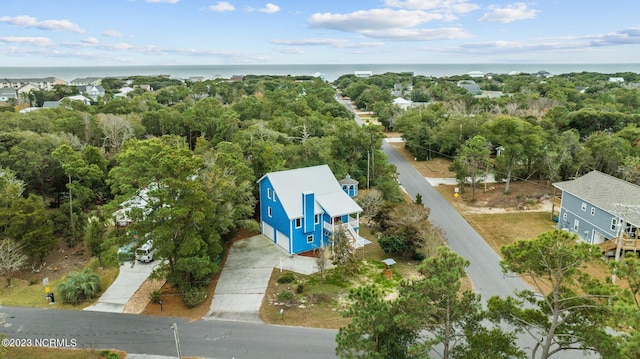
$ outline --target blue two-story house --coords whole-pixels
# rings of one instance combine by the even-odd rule
[[[561,204],[558,221],[558,228],[575,233],[583,240],[592,244],[613,244],[619,236],[623,239],[623,249],[640,249],[638,241],[640,222],[640,186],[625,181],[598,171],[593,171],[573,180],[555,183],[553,185],[562,191]]]
[[[332,233],[338,230],[343,230],[352,241],[355,246],[363,245],[367,242],[359,236],[359,217],[362,209],[343,189],[327,165],[316,166],[268,173],[258,180],[260,197],[260,215],[261,232],[292,255],[316,249],[329,244]]]

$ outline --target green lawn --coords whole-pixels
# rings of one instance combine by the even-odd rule
[[[51,304],[45,297],[45,288],[41,282],[31,284],[25,281],[19,280],[13,280],[12,287],[0,289],[0,305],[10,306],[31,307],[50,307],[54,306],[61,309],[82,309],[93,303],[93,301],[84,302],[78,305],[62,304],[62,298],[56,296],[55,304]],[[119,272],[119,267],[107,268],[98,269],[97,260],[92,260],[87,266],[100,275],[102,290],[106,290],[116,278]],[[56,295],[58,285],[63,282],[64,277],[49,283],[50,290]]]

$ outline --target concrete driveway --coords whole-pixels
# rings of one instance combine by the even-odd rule
[[[91,311],[122,313],[125,305],[149,276],[152,271],[161,262],[154,261],[150,263],[145,263],[137,262],[132,267],[131,262],[125,262],[120,268],[119,275],[109,288],[102,295],[95,304],[84,308],[84,310]]]
[[[317,272],[314,258],[299,256],[291,256],[283,249],[263,235],[259,235],[242,240],[234,242],[231,248],[217,284],[210,310],[203,319],[219,319],[239,321],[262,322],[259,315],[259,310],[267,288],[273,269],[277,267],[303,274],[311,274]]]

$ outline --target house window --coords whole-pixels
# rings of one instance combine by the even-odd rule
[[[582,211],[586,211],[587,205],[586,203],[582,202],[582,203],[581,207]]]
[[[575,218],[573,227],[574,231],[576,231],[577,233],[579,226],[579,220],[576,219]]]
[[[295,227],[297,228],[301,228],[302,224],[302,219],[300,218],[296,218],[295,221]]]
[[[267,188],[267,195],[268,199],[271,199],[272,197],[272,192],[270,188]]]
[[[566,221],[567,219],[567,214],[565,211],[563,214],[563,221]]]
[[[612,218],[611,223],[611,230],[614,230],[614,232],[617,228],[617,218]]]
[[[272,208],[270,207],[268,207],[268,217],[272,217]]]
[[[319,216],[320,215],[316,214],[314,216],[314,224],[319,224]]]
[[[273,195],[273,201],[276,202],[277,201],[276,198],[276,194],[274,190]]]
[[[307,243],[313,243],[314,239],[314,236],[312,235],[308,235],[307,238]]]
[[[591,214],[592,216],[595,215],[596,209],[595,211],[595,207],[592,207],[591,210]]]

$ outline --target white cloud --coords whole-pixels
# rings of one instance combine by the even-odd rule
[[[634,27],[610,33],[581,36],[571,36],[536,38],[527,39],[516,41],[508,41],[500,40],[469,43],[454,47],[436,48],[429,48],[428,51],[434,51],[452,54],[463,54],[469,56],[486,56],[495,55],[499,56],[510,55],[517,55],[530,56],[534,54],[551,53],[556,53],[560,54],[592,52],[603,48],[628,45],[635,45],[640,44],[640,27]]]
[[[219,1],[216,5],[212,5],[208,6],[209,11],[217,12],[234,11],[235,7],[231,4],[229,2],[223,1]]]
[[[280,7],[276,5],[271,3],[267,3],[264,8],[260,9],[257,10],[260,12],[262,12],[271,14],[276,13],[280,11]]]
[[[179,2],[179,0],[146,0],[147,3],[165,3],[174,4]]]
[[[106,50],[134,50],[137,48],[131,44],[125,43],[102,43],[97,39],[93,37],[90,37],[79,42],[67,42],[62,44],[66,47],[73,48],[90,48]]]
[[[350,40],[342,39],[318,38],[308,38],[310,39],[292,40],[271,40],[270,42],[274,44],[280,45],[295,46],[328,46],[336,48],[364,48],[375,47],[385,45],[381,42],[354,42]]]
[[[3,22],[12,25],[29,28],[35,28],[43,30],[62,31],[69,31],[79,33],[84,33],[85,31],[75,24],[74,24],[68,20],[47,20],[39,21],[34,17],[26,15],[19,15],[21,16],[12,17],[6,16],[0,17],[0,22]]]
[[[41,47],[48,47],[54,45],[52,40],[48,38],[44,37],[13,37],[0,37],[0,42],[11,43],[23,44]]]
[[[272,3],[268,3],[262,8],[255,8],[248,6],[245,7],[245,10],[249,12],[261,12],[271,14],[276,13],[280,11],[280,7],[279,6]]]
[[[292,55],[300,55],[305,53],[302,49],[296,48],[284,48],[277,51],[283,54]]]
[[[90,37],[83,40],[81,41],[84,43],[91,44],[95,44],[99,43],[99,40],[97,38],[93,37]]]
[[[463,29],[459,27],[427,28],[420,26],[433,21],[451,21],[451,15],[434,12],[428,12],[420,10],[401,10],[385,8],[381,9],[362,10],[344,14],[320,13],[313,14],[308,20],[310,26],[346,32],[351,32],[378,39],[388,39],[404,41],[431,41],[435,40],[468,38],[472,36]]]
[[[519,2],[504,7],[490,6],[490,12],[484,14],[478,21],[509,23],[515,21],[535,18],[538,12],[537,10],[531,9],[528,8],[527,4]]]
[[[480,7],[479,6],[468,1],[470,0],[385,0],[384,4],[389,7],[419,10],[431,10],[441,12],[466,13],[476,10]]]
[[[113,30],[109,30],[111,29],[107,30],[106,30],[101,33],[104,36],[114,38],[125,37],[123,36],[125,35],[120,32]]]
[[[375,38],[391,40],[410,41],[425,41],[448,40],[470,38],[473,36],[461,28],[453,27],[447,27],[443,28],[435,28],[431,29],[421,28],[412,28],[408,29],[402,28],[398,28],[381,31],[380,30],[364,31],[361,33],[367,36]]]
[[[318,13],[314,14],[307,20],[311,26],[349,32],[361,32],[367,30],[381,30],[395,28],[404,28],[413,27],[428,22],[436,20],[441,20],[445,17],[441,14],[430,13],[422,11],[416,11],[385,9],[373,9],[369,10],[361,10],[346,14]]]

